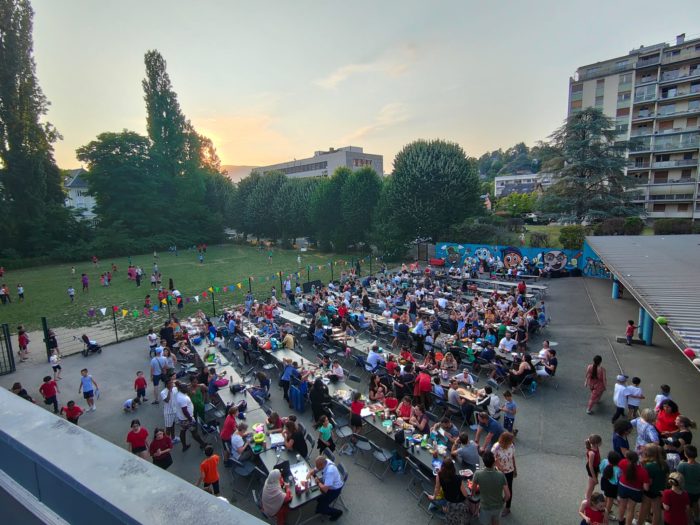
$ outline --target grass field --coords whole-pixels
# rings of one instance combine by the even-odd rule
[[[546,225],[530,225],[526,225],[527,230],[526,235],[526,246],[530,246],[530,238],[532,233],[536,232],[541,233],[545,233],[549,235],[549,247],[559,247],[559,237],[561,229],[563,225],[552,224]],[[653,228],[646,226],[641,235],[653,235]]]
[[[30,331],[41,329],[41,316],[47,317],[50,327],[74,329],[91,326],[93,330],[113,330],[112,306],[119,308],[116,318],[120,338],[127,335],[145,333],[150,325],[157,326],[167,318],[167,307],[146,317],[143,313],[145,295],[150,293],[153,304],[157,304],[157,292],[151,289],[150,281],[154,260],[153,253],[131,256],[132,264],[141,266],[145,274],[140,287],[127,278],[128,257],[101,260],[96,268],[90,261],[75,265],[75,277],[71,275],[71,264],[53,265],[6,272],[2,280],[10,289],[13,303],[0,307],[0,323],[8,323],[13,334],[20,323]],[[325,282],[330,278],[331,270],[327,263],[331,261],[350,261],[350,256],[344,257],[331,254],[274,249],[271,264],[268,260],[268,250],[260,251],[256,247],[235,245],[209,246],[203,264],[198,263],[197,251],[180,251],[177,257],[169,252],[160,253],[157,262],[163,278],[162,286],[167,289],[169,278],[173,279],[175,287],[187,298],[199,297],[199,301],[184,302],[184,308],[178,314],[184,316],[201,308],[211,315],[213,308],[210,287],[219,289],[219,293],[214,293],[214,302],[218,313],[222,307],[241,302],[248,289],[248,277],[253,276],[252,288],[257,299],[266,299],[270,294],[271,288],[275,285],[279,298],[280,282],[276,273],[282,271],[284,275],[300,272],[299,282],[307,282],[307,266],[312,266],[309,275],[311,280],[320,279]],[[113,262],[118,268],[110,287],[100,287],[99,275],[110,269]],[[88,273],[90,283],[89,292],[81,292],[80,274]],[[20,304],[17,299],[16,287],[19,282],[25,287],[25,300]],[[351,267],[340,262],[332,268],[335,276]],[[76,289],[75,302],[71,304],[66,291],[71,284]],[[298,254],[302,256],[301,271],[297,262]],[[87,316],[90,308],[94,309],[94,317]],[[102,315],[100,308],[106,308],[106,316]],[[178,311],[173,303],[171,311]],[[127,310],[127,315],[122,315],[122,309]]]

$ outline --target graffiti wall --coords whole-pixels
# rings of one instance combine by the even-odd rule
[[[559,248],[539,248],[493,245],[471,244],[461,244],[446,242],[436,243],[436,258],[445,258],[447,266],[458,266],[463,264],[467,257],[482,259],[500,258],[506,268],[514,268],[520,265],[525,257],[539,265],[545,266],[549,265],[555,270],[570,269],[579,268],[585,276],[608,278],[609,274],[601,262],[586,243],[583,250],[567,250]]]

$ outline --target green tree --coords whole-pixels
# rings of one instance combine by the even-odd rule
[[[72,215],[65,207],[60,172],[53,158],[53,144],[59,135],[50,123],[40,121],[47,112],[48,103],[38,83],[33,55],[33,11],[28,0],[3,0],[0,4],[0,166],[0,200],[3,206],[4,219],[2,228],[3,248],[11,248],[22,254],[40,255],[48,252],[67,240],[65,233],[71,229]]]
[[[436,241],[448,234],[451,225],[461,223],[465,218],[483,213],[479,192],[479,183],[475,164],[469,161],[459,145],[440,140],[429,141],[419,140],[404,147],[397,155],[394,161],[394,171],[388,182],[387,191],[383,198],[384,209],[380,215],[382,220],[388,223],[386,229],[396,234],[398,242],[407,243],[418,237],[428,237]]]
[[[262,176],[246,200],[245,211],[246,216],[245,221],[250,227],[250,233],[255,234],[258,238],[265,237],[275,239],[279,237],[281,232],[277,223],[274,219],[273,208],[276,199],[287,179],[285,175],[280,172],[271,172]]]
[[[308,236],[312,233],[313,228],[309,220],[309,208],[312,196],[321,182],[320,178],[288,178],[282,186],[275,199],[273,210],[273,214],[280,236],[285,242],[298,237]]]
[[[236,187],[236,192],[234,196],[234,211],[233,224],[239,233],[247,234],[252,233],[255,229],[254,225],[248,222],[249,217],[253,217],[247,211],[248,198],[252,195],[261,178],[260,172],[252,171],[250,175],[239,181]]]
[[[537,195],[533,193],[512,193],[499,199],[496,206],[497,210],[507,212],[511,214],[511,216],[515,217],[530,213],[534,210],[537,202]]]
[[[342,220],[350,243],[367,242],[369,238],[374,212],[382,191],[382,180],[374,170],[368,167],[364,167],[351,173],[342,188],[341,200]]]
[[[315,229],[317,238],[324,250],[329,250],[333,248],[337,251],[343,251],[349,242],[349,234],[342,216],[342,201],[343,189],[352,172],[348,167],[338,167],[330,178],[322,180],[312,196],[309,209],[309,218]]]
[[[576,221],[591,220],[598,220],[609,217],[622,217],[640,214],[639,210],[631,204],[632,189],[637,183],[634,177],[625,174],[625,154],[628,144],[624,142],[616,142],[616,134],[613,120],[603,114],[602,110],[595,108],[588,108],[570,117],[563,126],[554,132],[551,145],[565,162],[559,171],[557,180],[546,192],[541,206],[545,212],[571,215]]]
[[[565,226],[560,229],[559,242],[564,249],[577,250],[582,249],[587,231],[584,226],[576,225],[569,226]]]

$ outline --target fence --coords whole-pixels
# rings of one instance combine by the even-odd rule
[[[12,345],[9,328],[7,324],[2,324],[0,327],[0,375],[3,375],[11,373],[15,371],[15,362],[12,349]]]

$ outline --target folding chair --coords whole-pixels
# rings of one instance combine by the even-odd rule
[[[372,441],[368,440],[368,442],[372,450],[372,460],[367,468],[369,472],[379,479],[383,480],[391,464],[392,453],[388,450],[380,447]],[[385,468],[379,476],[373,469],[374,465],[379,463],[380,464],[384,464]]]
[[[531,373],[526,375],[520,380],[516,386],[512,388],[513,391],[521,393],[524,398],[526,398],[534,394],[536,390],[536,373]]]
[[[355,442],[354,444],[357,449],[361,452],[365,454],[372,452],[372,448],[367,438],[358,434],[354,433],[352,436]],[[359,453],[354,462],[357,466],[358,465],[362,466],[359,460]]]
[[[349,475],[347,471],[344,466],[340,463],[336,463],[336,466],[341,476],[344,486],[347,482]],[[340,504],[344,508],[346,512],[351,511],[344,501],[342,496],[342,492],[331,505],[333,508],[336,504]]]
[[[410,476],[409,483],[406,489],[415,499],[419,499],[424,491],[429,490],[434,486],[434,482],[430,480],[426,474],[422,470],[420,466],[409,456],[406,456],[406,461]]]
[[[253,500],[256,507],[260,512],[263,517],[268,521],[276,523],[276,520],[274,516],[269,516],[263,511],[262,504],[261,500],[256,490],[252,488],[252,492],[251,490]]]
[[[429,524],[433,519],[436,519],[444,521],[446,518],[445,514],[439,507],[430,505],[431,501],[430,496],[433,494],[426,491],[423,491],[418,501],[418,505],[421,510],[431,517],[428,521]]]
[[[244,490],[238,489],[234,478],[233,488],[238,493],[244,496],[248,492],[256,475],[263,479],[267,478],[266,477],[265,473],[257,467],[250,461],[241,462],[233,458],[230,459],[233,464],[231,472],[233,477],[237,476],[240,478],[249,480]]]
[[[322,454],[326,456],[328,459],[334,463],[336,463],[336,459],[335,455],[328,447],[324,448]]]
[[[310,433],[306,432],[305,438],[308,444],[308,452],[306,458],[306,460],[310,458],[313,452],[315,445],[315,443],[313,438]]]

